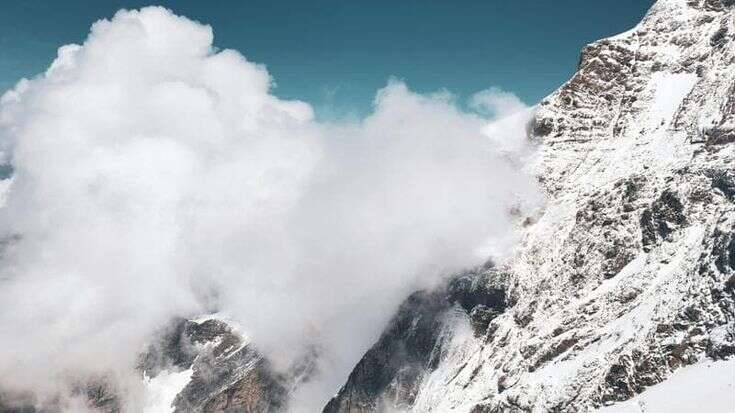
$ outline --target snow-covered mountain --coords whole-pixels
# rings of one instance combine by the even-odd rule
[[[634,398],[618,408],[624,411],[664,411],[681,396],[705,406],[718,400],[730,400],[735,373],[731,363],[715,364],[721,381],[712,385],[715,391],[691,394],[704,387],[687,385],[686,377],[703,377],[713,360],[728,359],[735,351],[734,297],[735,289],[735,56],[733,1],[728,0],[659,0],[639,25],[624,34],[593,43],[584,48],[576,75],[539,105],[530,137],[541,142],[541,157],[533,167],[549,198],[542,215],[526,218],[523,241],[510,262],[465,276],[464,300],[445,299],[453,294],[424,293],[407,301],[379,342],[364,357],[338,395],[327,406],[326,412],[365,412],[383,408],[424,412],[517,412],[586,411]],[[657,385],[680,370],[687,370],[681,385],[663,386],[655,398]],[[437,299],[443,306],[425,302]],[[660,397],[667,387],[672,394]]]
[[[578,71],[568,82],[539,104],[528,134],[541,152],[531,167],[545,191],[548,201],[538,215],[517,217],[523,238],[510,259],[460,274],[434,290],[416,292],[404,302],[379,339],[355,367],[344,385],[324,409],[324,413],[390,411],[485,413],[496,412],[653,412],[690,411],[695,405],[719,411],[735,402],[732,391],[735,380],[735,314],[735,63],[735,0],[659,0],[639,25],[626,33],[590,44],[583,49]],[[199,320],[178,320],[140,360],[140,371],[145,373],[148,412],[276,412],[293,407],[290,396],[317,368],[312,357],[299,360],[285,372],[276,372],[233,324],[213,315]],[[99,411],[119,412],[115,394],[101,382],[79,384],[79,392]],[[34,409],[3,408],[0,396],[0,412],[30,412]]]

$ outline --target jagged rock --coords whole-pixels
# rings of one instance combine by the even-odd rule
[[[505,289],[500,283],[500,277],[497,272],[492,271],[488,272],[473,273],[455,278],[449,283],[448,292],[448,298],[449,302],[459,304],[468,314],[477,307],[482,306],[500,313],[504,312],[507,306]]]
[[[482,304],[479,304],[472,309],[469,314],[472,327],[475,335],[478,336],[483,336],[487,333],[489,325],[501,312]]]
[[[390,406],[397,408],[409,407],[413,404],[416,388],[423,374],[432,368],[432,356],[440,335],[440,318],[449,307],[449,303],[441,292],[417,292],[410,296],[401,306],[378,341],[363,357],[350,375],[346,384],[324,409],[324,413],[341,412],[372,412]]]
[[[294,371],[280,373],[273,370],[269,362],[250,345],[244,337],[225,321],[217,318],[208,318],[200,321],[181,319],[175,320],[159,334],[161,338],[150,346],[148,351],[141,356],[139,369],[151,378],[167,370],[192,370],[191,379],[176,397],[173,404],[175,412],[199,412],[204,413],[227,412],[239,412],[252,413],[285,411],[288,405],[288,394],[297,377],[308,378],[314,366],[312,360],[301,360],[293,367]]]
[[[665,240],[677,229],[686,222],[686,218],[684,214],[684,208],[676,193],[670,190],[666,190],[661,195],[651,206],[643,211],[640,222],[642,231],[642,243],[645,250],[650,249],[650,246],[660,240]]]
[[[724,196],[731,200],[735,200],[735,173],[731,170],[713,170],[710,175],[711,177],[711,184],[712,188],[719,190]]]
[[[190,336],[186,334],[187,326],[194,323],[182,318],[174,320],[159,333],[161,338],[150,345],[147,351],[140,356],[138,367],[139,371],[144,371],[151,376],[155,376],[161,371],[167,368],[173,367],[185,369],[192,364],[196,355],[196,350],[191,343]]]
[[[174,401],[175,412],[194,412],[211,413],[236,411],[247,413],[284,411],[288,404],[288,390],[292,377],[287,374],[275,372],[267,361],[238,333],[227,323],[217,319],[209,319],[201,322],[185,321],[183,328],[178,327],[182,337],[178,342],[182,348],[177,349],[173,354],[190,354],[192,346],[196,349],[194,357],[187,367],[192,369],[191,379]]]
[[[410,408],[414,403],[420,385],[425,376],[434,370],[443,357],[444,348],[450,339],[443,331],[448,319],[455,320],[459,310],[463,312],[465,323],[469,318],[477,336],[482,335],[487,331],[489,323],[507,307],[504,291],[497,273],[489,269],[473,272],[453,279],[445,286],[433,291],[419,291],[410,296],[401,306],[378,341],[363,357],[349,376],[348,381],[324,409],[324,413],[341,412],[357,413]]]

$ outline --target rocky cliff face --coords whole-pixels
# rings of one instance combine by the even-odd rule
[[[276,372],[265,358],[252,348],[248,339],[230,323],[214,315],[194,320],[176,319],[159,334],[160,338],[156,340],[140,358],[138,369],[145,382],[146,397],[155,396],[154,400],[144,400],[146,413],[170,412],[175,413],[212,413],[227,412],[250,413],[282,412],[288,409],[289,395],[301,382],[309,377],[315,367],[313,355],[309,355],[283,372]],[[109,413],[136,411],[141,407],[123,405],[118,394],[119,390],[108,384],[104,378],[80,384],[74,393],[80,406],[70,406],[67,401],[53,400],[40,403],[32,398],[18,395],[5,401],[0,397],[0,413],[59,413],[79,410]]]
[[[527,220],[522,243],[513,257],[499,268],[481,270],[479,283],[489,282],[503,292],[507,305],[491,311],[480,303],[432,305],[427,312],[406,313],[415,297],[410,298],[376,346],[367,354],[325,411],[356,412],[397,409],[425,412],[517,412],[584,411],[625,400],[662,381],[678,368],[707,359],[723,359],[735,354],[735,178],[735,33],[734,2],[727,0],[659,0],[639,25],[626,33],[585,46],[576,75],[539,105],[530,137],[540,143],[541,157],[533,167],[549,198],[542,215]],[[426,326],[419,321],[410,325],[434,333],[426,336],[399,326],[428,316]],[[399,356],[407,347],[424,353],[402,363]],[[417,347],[412,344],[412,335],[422,337]]]
[[[398,409],[410,409],[415,402],[424,380],[435,370],[452,346],[453,329],[467,317],[475,337],[484,337],[491,321],[505,310],[508,305],[503,288],[498,281],[503,278],[489,267],[480,271],[469,273],[453,279],[446,285],[434,291],[420,291],[413,294],[404,302],[376,344],[368,351],[349,376],[347,383],[325,408],[323,412],[371,412]]]
[[[309,353],[284,371],[277,372],[266,359],[252,347],[248,339],[230,323],[215,316],[209,316],[198,320],[182,320],[174,324],[159,343],[155,345],[142,357],[139,369],[148,376],[159,377],[169,371],[189,372],[181,388],[177,390],[170,407],[161,406],[172,413],[212,413],[225,412],[256,413],[279,412],[288,410],[290,393],[312,374],[315,368],[315,356]]]
[[[191,412],[199,412],[203,413],[233,411],[244,412],[266,412],[283,410],[287,405],[287,394],[290,383],[287,377],[274,373],[266,360],[250,346],[247,339],[225,322],[216,318],[210,318],[197,321],[183,320],[175,324],[173,329],[165,335],[159,346],[155,346],[144,356],[141,370],[154,377],[160,373],[161,366],[167,369],[190,370],[190,376],[185,385],[178,393],[173,401],[174,413]]]

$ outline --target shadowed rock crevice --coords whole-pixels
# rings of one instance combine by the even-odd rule
[[[446,323],[446,317],[457,311],[465,312],[477,336],[484,334],[490,322],[507,308],[506,292],[493,277],[495,271],[470,273],[452,279],[448,284],[433,291],[420,291],[413,294],[403,303],[377,342],[359,362],[340,391],[324,408],[324,413],[357,413],[409,409],[413,404],[422,380],[441,363],[446,338],[443,333]]]
[[[648,208],[643,211],[640,221],[642,233],[642,242],[645,251],[649,249],[660,240],[665,240],[676,230],[686,223],[686,218],[684,214],[684,207],[676,192],[669,190],[665,190],[655,202]]]

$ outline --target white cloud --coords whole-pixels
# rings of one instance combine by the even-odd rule
[[[472,95],[469,101],[469,106],[479,112],[497,119],[511,115],[529,108],[525,103],[524,103],[514,94],[495,87],[478,92]]]
[[[507,210],[516,205],[534,206],[540,198],[531,180],[507,154],[527,152],[524,130],[528,115],[491,123],[479,116],[463,112],[442,95],[421,96],[395,80],[377,93],[374,113],[359,122],[334,124],[315,122],[311,107],[303,102],[282,100],[270,94],[271,77],[263,66],[249,62],[236,51],[212,49],[212,29],[154,6],[137,11],[119,11],[113,19],[95,23],[84,45],[64,46],[45,75],[21,83],[0,102],[0,140],[4,154],[14,167],[13,181],[0,214],[0,237],[13,240],[5,250],[0,271],[0,388],[53,396],[73,381],[101,374],[111,375],[130,391],[127,408],[134,412],[142,378],[132,375],[136,357],[156,329],[175,316],[191,316],[216,308],[238,320],[262,351],[277,361],[295,355],[306,345],[319,344],[324,350],[323,386],[329,393],[308,395],[318,402],[330,396],[356,359],[369,346],[401,299],[415,287],[436,282],[441,276],[486,260],[477,250],[506,251],[515,229]],[[476,98],[497,113],[520,113],[507,93],[500,99]]]

